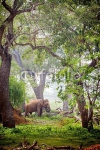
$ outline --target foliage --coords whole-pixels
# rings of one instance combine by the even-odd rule
[[[25,94],[26,96],[25,87],[25,83],[23,81],[19,80],[13,76],[11,76],[9,80],[10,84],[9,85],[9,90],[10,100],[13,106],[15,107],[19,107],[25,100]]]
[[[60,24],[61,30],[57,28],[59,24],[56,25],[56,22],[54,22],[56,26],[54,28],[53,33],[54,31],[54,34],[56,29],[56,34],[59,35],[55,40],[55,45],[59,46],[62,45],[62,47],[64,54],[64,58],[65,58],[62,62],[63,68],[61,68],[57,74],[57,81],[59,85],[58,89],[59,93],[58,95],[61,99],[66,100],[67,100],[68,94],[72,94],[72,100],[76,98],[75,95],[79,93],[79,89],[81,94],[84,90],[86,101],[89,94],[90,98],[91,96],[91,100],[95,97],[96,93],[100,93],[99,92],[96,86],[100,79],[96,79],[94,80],[93,74],[99,71],[98,75],[100,74],[99,70],[98,69],[100,64],[98,60],[97,69],[94,66],[88,67],[91,62],[95,59],[99,58],[100,46],[99,37],[100,39],[99,33],[100,25],[99,20],[97,16],[99,15],[98,12],[99,6],[97,2],[96,1],[90,2],[89,2],[84,5],[83,2],[78,5],[73,1],[69,7],[70,0],[68,3],[65,3],[65,6],[59,6],[59,8],[63,7],[63,9],[66,8],[66,11],[63,12],[63,10],[59,12],[60,21],[60,23],[64,24]],[[78,89],[77,83],[80,81],[84,83],[84,89],[83,89],[79,87]],[[86,88],[85,83],[87,82],[91,82],[91,86],[88,86],[89,90],[88,89],[89,93],[86,93]],[[54,16],[57,16],[58,11],[56,11]],[[60,17],[61,15],[62,12],[62,17]],[[98,95],[97,99],[100,96]],[[93,91],[92,87],[94,87]]]

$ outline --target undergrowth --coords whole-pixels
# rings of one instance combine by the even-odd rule
[[[87,146],[93,144],[100,143],[100,128],[99,126],[95,126],[93,130],[89,132],[88,131],[87,129],[81,127],[80,123],[75,123],[75,121],[74,119],[64,118],[66,119],[58,118],[60,119],[54,118],[46,118],[41,117],[43,118],[35,118],[32,124],[28,124],[28,125],[25,124],[21,125],[17,125],[16,128],[11,129],[7,128],[3,128],[0,124],[0,145],[3,146],[9,145],[16,146],[22,141],[23,141],[27,140],[30,144],[33,143],[34,140],[39,141],[39,143],[45,143],[51,146],[57,145],[58,146],[64,145],[68,145],[72,146],[77,147],[81,144],[83,144],[83,146]]]

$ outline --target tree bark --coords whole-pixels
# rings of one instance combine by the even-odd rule
[[[78,103],[78,107],[80,112],[82,124],[83,129],[84,128],[88,128],[88,109],[85,108],[86,104],[85,106],[85,100],[81,100],[83,99],[77,101]]]
[[[78,109],[79,109],[81,117],[82,125],[83,128],[87,128],[89,132],[91,129],[93,129],[93,111],[92,102],[90,101],[89,100],[90,104],[90,105],[88,109],[86,107],[86,102],[84,97],[83,86],[83,82],[82,81],[78,81],[77,83],[78,91],[79,94],[76,94],[77,96]]]
[[[38,86],[34,88],[33,86],[33,89],[37,99],[44,99],[42,88],[39,86]]]
[[[68,101],[63,101],[63,111],[68,111]]]
[[[33,87],[33,89],[37,99],[42,99],[43,101],[44,97],[43,93],[45,86],[45,82],[47,73],[46,69],[45,71],[44,69],[40,75],[40,81],[38,86],[37,87]]]
[[[14,128],[15,127],[15,123],[13,115],[13,112],[11,104],[9,100],[9,77],[10,73],[11,61],[11,55],[5,52],[4,52],[1,57],[2,57],[2,63],[0,69],[0,112],[2,116],[3,126],[4,127]]]
[[[89,132],[92,128],[93,130],[93,105],[92,101],[89,101],[89,105],[88,116],[88,130]]]
[[[80,112],[82,124],[83,129],[84,128],[88,128],[88,109],[86,109],[86,104],[84,96],[83,87],[83,82],[81,81],[77,81],[76,85],[77,83],[77,90],[78,94],[76,94],[77,104],[78,102],[78,108]]]

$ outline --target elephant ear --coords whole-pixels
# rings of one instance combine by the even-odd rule
[[[48,103],[49,101],[50,100],[46,99],[45,98],[44,103]]]
[[[43,106],[46,107],[47,105],[48,103],[49,105],[49,101],[50,100],[46,99],[44,100],[43,101]]]
[[[37,102],[42,106],[43,106],[44,101],[42,99]]]

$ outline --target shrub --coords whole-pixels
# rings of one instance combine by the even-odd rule
[[[21,103],[22,104],[24,102],[26,93],[25,92],[25,83],[24,82],[20,80],[18,82],[18,79],[13,76],[11,76],[9,80],[9,90],[10,100],[13,106],[15,107],[19,107]]]

